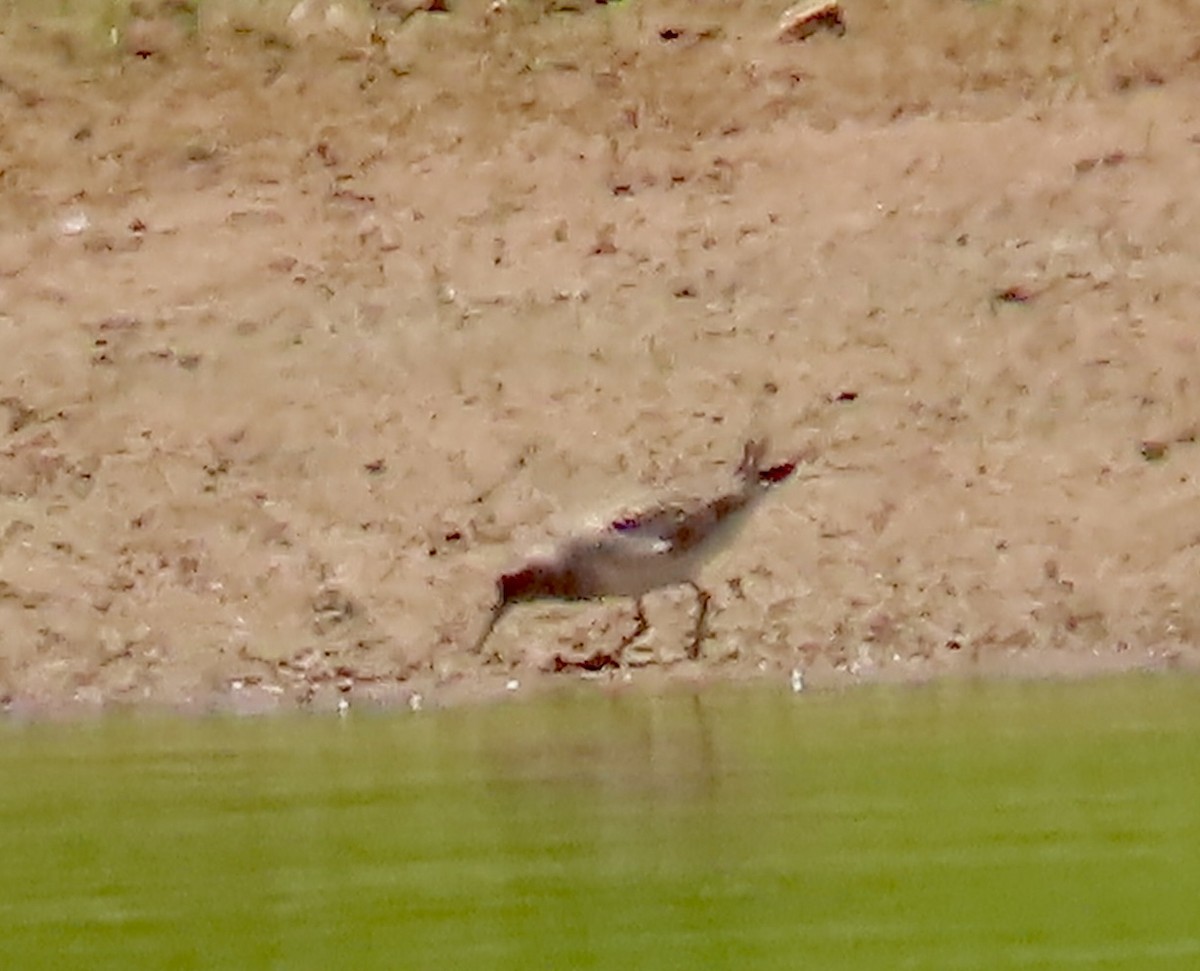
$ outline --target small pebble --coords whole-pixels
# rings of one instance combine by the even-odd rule
[[[67,236],[76,236],[81,234],[87,230],[90,226],[90,221],[87,215],[82,212],[74,212],[62,219],[59,224],[60,233]]]
[[[1141,443],[1139,449],[1140,453],[1145,460],[1149,462],[1155,462],[1163,460],[1168,454],[1169,447],[1166,442],[1154,440],[1146,440]]]

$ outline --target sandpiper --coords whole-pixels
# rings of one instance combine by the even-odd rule
[[[515,571],[502,574],[497,583],[497,598],[486,626],[473,648],[479,653],[504,613],[515,604],[538,600],[585,601],[616,597],[634,598],[636,605],[636,629],[622,640],[622,650],[649,629],[643,608],[643,597],[649,592],[671,586],[691,586],[697,597],[697,613],[687,656],[699,658],[711,595],[695,582],[699,569],[733,539],[754,507],[770,489],[788,479],[798,467],[795,460],[765,468],[761,465],[766,447],[759,441],[747,442],[737,471],[738,489],[707,500],[659,505],[615,520],[599,528],[567,537],[547,555],[532,558]]]

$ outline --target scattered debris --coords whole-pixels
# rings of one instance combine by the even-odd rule
[[[713,26],[696,30],[691,30],[684,27],[666,26],[658,29],[658,38],[664,42],[669,43],[677,41],[685,42],[689,46],[701,41],[718,39],[723,35],[723,31],[718,27]]]
[[[1139,450],[1142,458],[1149,462],[1156,462],[1165,459],[1169,451],[1169,447],[1168,443],[1160,440],[1145,440],[1140,443]]]
[[[600,649],[581,657],[569,657],[561,653],[556,653],[543,668],[555,674],[569,671],[575,671],[593,673],[620,668],[621,664],[621,653]],[[628,645],[623,644],[622,648]]]
[[[1083,174],[1091,171],[1099,167],[1116,167],[1130,160],[1130,156],[1125,151],[1117,150],[1100,156],[1084,158],[1076,162],[1074,166],[1076,174]]]
[[[616,227],[614,223],[604,223],[597,232],[596,241],[591,250],[591,255],[600,256],[615,255],[618,251],[615,241]]]
[[[29,406],[20,398],[16,396],[8,396],[0,399],[0,407],[6,408],[9,412],[9,420],[7,426],[9,434],[16,434],[38,417],[37,410]]]
[[[334,628],[354,618],[360,611],[359,605],[350,597],[335,586],[326,585],[321,587],[311,601],[314,629],[319,634],[326,634]]]
[[[311,40],[315,38],[340,37],[353,41],[367,40],[370,33],[370,18],[364,15],[356,6],[329,0],[301,0],[292,9],[287,19],[287,25],[293,36],[300,40]]]
[[[846,28],[845,20],[838,0],[804,0],[788,9],[782,16],[776,31],[777,39],[788,42],[803,41],[819,31],[828,30],[839,36],[844,35]]]
[[[147,5],[130,4],[130,13],[135,13],[120,30],[114,26],[110,33],[110,41],[125,54],[143,60],[166,54],[178,49],[187,37],[186,21],[191,18],[174,15],[170,12],[171,4],[163,4],[160,11],[138,10],[139,6]]]
[[[1011,304],[1025,304],[1031,302],[1037,295],[1035,291],[1023,285],[1015,285],[993,292],[993,302]]]
[[[370,7],[377,12],[399,18],[402,22],[418,13],[449,13],[449,6],[447,0],[370,0]]]
[[[75,211],[62,218],[59,223],[59,232],[65,236],[78,236],[85,232],[91,225],[89,217],[83,211]]]

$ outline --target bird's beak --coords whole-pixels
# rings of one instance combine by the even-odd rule
[[[472,648],[472,653],[476,654],[480,653],[495,627],[511,603],[500,598],[493,606],[485,627]]]

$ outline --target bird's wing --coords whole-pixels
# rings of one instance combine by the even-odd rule
[[[642,546],[646,552],[661,553],[669,552],[677,542],[680,527],[688,517],[688,511],[680,505],[665,505],[614,519],[606,528],[605,533],[610,540],[619,542],[627,548]]]

